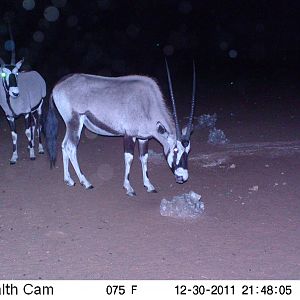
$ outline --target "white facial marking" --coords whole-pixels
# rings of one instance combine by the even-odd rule
[[[10,87],[9,90],[9,94],[13,97],[17,97],[19,93],[19,88],[17,87]]]
[[[2,70],[5,74],[6,72],[7,77],[8,76],[12,73],[11,72],[8,68],[3,67],[5,68],[2,68]]]
[[[185,169],[181,168],[177,168],[175,171],[175,175],[183,178],[183,179],[185,182],[188,178],[188,171]]]
[[[185,152],[188,153],[190,152],[190,142],[189,142],[187,147],[185,148]]]
[[[172,167],[173,159],[174,155],[173,151],[170,151],[167,157],[167,161],[170,168]]]
[[[176,144],[176,146],[178,150],[177,154],[176,165],[178,165],[182,156],[183,152],[184,154],[185,149],[180,141],[177,141]]]

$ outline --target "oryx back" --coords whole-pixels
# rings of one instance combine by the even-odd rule
[[[85,116],[84,123],[91,131],[104,135],[128,135],[138,137],[148,138],[156,134],[156,123],[159,121],[164,123],[165,127],[171,131],[173,127],[173,122],[159,88],[155,81],[150,78],[143,76],[126,76],[113,78],[81,74],[74,74],[60,81],[53,90],[53,96],[55,104],[66,123],[71,121],[75,115]]]

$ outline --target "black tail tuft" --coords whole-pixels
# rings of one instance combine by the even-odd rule
[[[45,128],[46,138],[47,149],[50,159],[50,168],[52,168],[55,166],[57,154],[57,144],[58,124],[58,120],[56,116],[55,111],[53,100],[53,95],[51,94],[49,102],[49,108],[45,124]]]

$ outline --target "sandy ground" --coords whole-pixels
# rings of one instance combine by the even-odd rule
[[[19,162],[13,166],[8,165],[12,147],[8,127],[1,115],[0,144],[0,279],[300,279],[300,185],[300,141],[298,116],[293,96],[288,98],[290,102],[272,102],[276,107],[271,110],[267,100],[260,102],[261,93],[253,94],[251,103],[245,102],[238,106],[230,102],[231,96],[237,101],[242,94],[227,95],[219,91],[215,93],[206,88],[200,98],[208,101],[198,108],[196,115],[217,111],[219,118],[217,126],[225,131],[232,143],[222,146],[207,145],[207,131],[195,130],[192,139],[192,150],[189,163],[190,180],[182,186],[177,184],[166,163],[159,155],[150,157],[149,172],[152,182],[158,190],[158,194],[148,194],[143,186],[139,161],[135,158],[131,175],[132,184],[138,195],[130,199],[122,189],[123,171],[122,138],[97,137],[89,132],[83,132],[79,150],[79,160],[82,170],[94,186],[94,190],[84,190],[73,173],[77,185],[71,189],[63,183],[63,171],[60,151],[56,169],[50,170],[47,155],[39,155],[35,161],[30,161],[26,148],[26,139],[22,129],[24,120],[18,120],[19,134]],[[161,199],[175,196],[192,190],[201,195],[206,208],[204,214],[194,221],[187,221],[161,216],[159,209]],[[158,154],[162,149],[157,142],[151,141],[150,148]],[[286,96],[281,90],[275,90],[269,97]],[[63,139],[64,126],[61,122],[59,140]]]

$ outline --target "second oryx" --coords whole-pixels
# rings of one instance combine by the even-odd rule
[[[135,143],[138,139],[140,160],[142,165],[143,181],[148,192],[157,192],[148,177],[147,167],[148,153],[148,140],[154,138],[162,144],[167,162],[174,174],[177,183],[184,183],[188,178],[188,155],[190,151],[190,138],[191,134],[195,100],[195,66],[193,70],[193,86],[191,110],[187,127],[181,133],[177,116],[171,80],[168,66],[166,62],[169,85],[173,109],[173,117],[168,109],[159,87],[155,81],[148,77],[139,75],[116,77],[106,77],[83,74],[75,74],[67,76],[61,80],[53,89],[49,104],[49,110],[46,123],[46,133],[51,165],[55,163],[56,158],[57,119],[54,112],[54,102],[66,125],[66,133],[62,145],[64,173],[64,181],[70,186],[76,185],[69,174],[68,166],[70,160],[81,183],[87,189],[93,187],[82,173],[77,160],[77,146],[79,142],[83,124],[91,131],[97,134],[108,136],[124,136],[124,144],[125,173],[123,186],[129,196],[134,196],[135,192],[130,183],[129,178],[130,168],[132,163]]]
[[[17,145],[17,137],[15,119],[22,115],[25,117],[25,133],[27,137],[30,157],[31,161],[35,159],[34,148],[34,137],[35,125],[37,125],[37,129],[39,140],[39,153],[44,153],[44,151],[41,140],[41,121],[43,100],[46,95],[46,83],[39,73],[35,71],[21,72],[19,74],[19,70],[23,62],[23,59],[17,63],[15,61],[15,49],[13,48],[11,60],[10,64],[6,64],[1,57],[0,60],[1,81],[0,90],[0,105],[4,111],[10,127],[13,144],[13,153],[9,163],[15,164],[18,158]],[[12,35],[9,27],[11,39],[12,41]],[[37,113],[36,119],[33,114]]]

